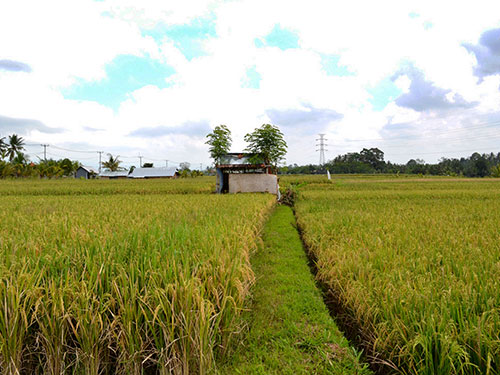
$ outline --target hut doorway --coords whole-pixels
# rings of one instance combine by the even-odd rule
[[[222,189],[222,193],[228,193],[229,189],[229,173],[223,173]]]

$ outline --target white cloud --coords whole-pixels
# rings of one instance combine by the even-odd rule
[[[104,66],[120,54],[131,54],[156,53],[156,46],[151,38],[143,38],[137,26],[110,17],[103,13],[105,9],[98,3],[92,3],[82,0],[69,1],[59,0],[37,1],[21,0],[2,4],[0,14],[0,29],[2,54],[15,57],[32,66],[34,76],[45,84],[56,87],[71,84],[76,77],[87,80],[98,79],[105,77]]]
[[[208,152],[203,140],[176,133],[160,135],[154,139],[129,136],[139,128],[181,127],[188,123],[228,124],[233,131],[234,150],[244,149],[243,135],[270,119],[265,112],[296,113],[307,106],[344,116],[336,122],[324,122],[332,143],[328,157],[332,158],[339,152],[356,151],[369,143],[348,141],[354,139],[380,139],[387,136],[387,124],[415,124],[425,133],[445,123],[448,128],[467,126],[477,117],[487,118],[498,111],[500,79],[498,75],[488,76],[479,84],[473,72],[477,60],[463,47],[463,43],[475,44],[485,30],[500,27],[500,6],[490,1],[471,2],[399,1],[376,2],[357,0],[340,4],[325,0],[299,1],[274,1],[250,0],[225,2],[212,0],[159,2],[155,1],[109,0],[103,2],[54,0],[43,2],[25,0],[0,4],[0,59],[19,61],[30,66],[33,72],[0,71],[0,116],[37,120],[50,127],[68,129],[63,133],[50,135],[34,130],[30,136],[33,140],[63,144],[76,142],[119,151],[145,154],[155,158],[208,163]],[[120,54],[148,56],[173,67],[176,72],[166,80],[171,86],[163,88],[147,85],[131,93],[116,111],[94,102],[66,100],[60,90],[78,80],[91,81],[105,78],[105,66]],[[389,103],[382,112],[373,110],[367,89],[392,76],[405,64],[410,62],[421,71],[426,82],[430,82],[450,99],[462,97],[465,101],[478,103],[474,109],[439,110],[435,108],[424,114]],[[151,29],[159,25],[186,25],[200,17],[213,19],[217,36],[203,41],[207,54],[188,61],[170,39],[155,39],[142,36],[141,29]],[[286,137],[289,142],[288,162],[315,163],[318,157],[314,147],[316,135],[287,129]],[[297,34],[300,48],[283,50],[275,47],[257,48],[253,40],[266,36],[278,24]],[[321,54],[338,55],[341,63],[356,74],[349,76],[328,76],[322,67]],[[395,160],[406,161],[412,149],[424,152],[440,151],[439,147],[429,142],[415,140],[406,155],[393,152]],[[247,70],[254,66],[261,79],[258,89],[242,88],[241,83]],[[405,93],[409,92],[411,82],[405,75],[394,81]],[[481,141],[467,145],[482,147],[494,144]],[[389,150],[397,144],[388,140],[381,144]],[[464,145],[454,142],[455,151]],[[398,134],[396,125],[389,134]]]
[[[198,17],[205,17],[218,2],[213,0],[170,0],[166,1],[148,0],[142,0],[138,2],[134,0],[103,0],[103,6],[109,13],[118,18],[137,25],[144,28],[152,28],[161,23],[170,24],[184,24],[189,22]]]

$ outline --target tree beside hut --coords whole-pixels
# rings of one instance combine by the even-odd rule
[[[279,195],[279,190],[277,174],[278,166],[284,159],[286,153],[287,145],[281,132],[278,127],[269,124],[265,124],[244,136],[249,145],[243,153],[228,153],[232,141],[230,130],[224,125],[216,127],[213,132],[207,135],[208,139],[206,143],[210,145],[210,153],[215,163],[217,180],[216,187],[216,193],[263,192]]]

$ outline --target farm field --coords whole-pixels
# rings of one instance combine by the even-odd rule
[[[362,353],[351,346],[340,331],[330,315],[308,266],[308,261],[297,229],[294,215],[290,207],[280,204],[266,223],[262,236],[262,244],[251,260],[257,281],[252,290],[251,303],[244,315],[249,323],[247,333],[241,343],[230,357],[227,365],[223,367],[221,373],[229,375],[244,374],[289,375],[368,375],[372,374],[366,362],[361,359]]]
[[[214,177],[172,180],[119,180],[97,181],[64,180],[0,181],[0,369],[2,374],[103,374],[308,373],[369,373],[355,348],[350,347],[324,309],[305,262],[291,215],[282,209],[274,211],[275,197],[265,194],[213,195]],[[388,175],[334,176],[330,182],[323,176],[280,176],[280,186],[297,191],[294,209],[302,237],[317,268],[316,278],[324,287],[335,308],[336,318],[358,340],[367,361],[382,362],[385,373],[422,374],[499,374],[500,358],[500,182],[494,179],[422,178]]]
[[[0,196],[7,195],[82,195],[137,194],[207,194],[215,191],[215,177],[203,176],[203,177],[180,179],[126,179],[104,180],[97,179],[91,180],[83,180],[68,178],[62,180],[58,179],[46,180],[33,179],[17,180],[0,180]]]
[[[260,230],[275,204],[274,196],[261,194],[223,196],[201,194],[213,189],[212,178],[173,181],[38,181],[31,185],[26,181],[0,181],[0,363],[2,374],[104,374],[111,373],[142,374],[170,373],[185,374],[210,372],[218,359],[225,356],[242,326],[241,313],[254,278],[248,258],[256,246]],[[167,192],[198,193],[194,194],[162,194]]]
[[[500,181],[492,179],[412,178],[380,176],[333,177],[332,181],[315,177],[295,177],[287,176],[282,179],[282,185],[293,184],[299,192],[295,205],[296,216],[308,249],[317,264],[317,278],[327,287],[346,328],[359,335],[369,355],[392,362],[386,366],[386,371],[411,374],[499,374],[500,365]]]

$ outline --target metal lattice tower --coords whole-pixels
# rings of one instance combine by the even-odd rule
[[[324,165],[326,161],[325,158],[325,151],[329,151],[324,148],[327,146],[329,146],[324,142],[328,139],[324,138],[326,134],[319,134],[319,138],[315,140],[319,142],[315,145],[320,148],[315,151],[319,151],[320,153],[319,165]]]

